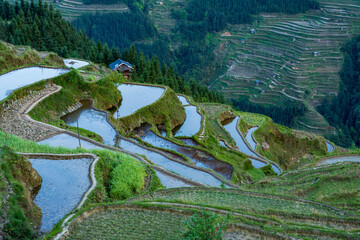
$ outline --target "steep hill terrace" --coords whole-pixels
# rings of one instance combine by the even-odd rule
[[[316,106],[323,98],[336,95],[340,79],[338,73],[341,67],[342,59],[340,49],[345,40],[352,35],[360,32],[360,2],[351,0],[340,1],[322,0],[321,9],[316,11],[310,11],[304,14],[295,15],[262,14],[253,26],[237,25],[229,26],[230,36],[223,36],[219,32],[214,40],[221,50],[216,49],[223,62],[222,73],[209,85],[213,88],[221,89],[228,98],[240,95],[249,95],[254,102],[276,104],[284,97],[297,101],[303,101],[308,102],[310,111],[303,118],[298,120],[298,127],[313,131],[319,131],[326,130],[327,123],[316,112],[311,106]],[[250,28],[256,29],[256,34],[251,34]],[[224,59],[223,52],[226,51]],[[245,43],[241,42],[244,38]]]

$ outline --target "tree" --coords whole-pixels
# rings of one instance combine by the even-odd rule
[[[184,236],[186,240],[222,240],[223,232],[227,229],[228,225],[228,218],[221,217],[215,213],[202,209],[201,214],[195,214],[188,219],[185,220],[184,223],[188,229]]]

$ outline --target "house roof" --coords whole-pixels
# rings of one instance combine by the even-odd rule
[[[109,65],[109,67],[113,70],[118,67],[118,66],[123,64],[129,66],[127,67],[133,68],[132,65],[131,63],[130,65],[130,63],[120,59],[117,59],[117,60]]]

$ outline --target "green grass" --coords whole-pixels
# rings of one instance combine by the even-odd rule
[[[325,156],[327,152],[325,141],[321,138],[311,134],[311,137],[305,136],[300,136],[288,128],[274,123],[272,120],[271,120],[261,126],[258,130],[254,132],[254,136],[258,143],[257,149],[261,155],[279,164],[283,169],[288,170],[292,169],[296,166],[297,167],[303,163],[297,161],[306,155],[310,154],[313,156]],[[269,149],[263,149],[261,145],[264,141],[269,145]]]
[[[196,189],[197,190],[189,189],[184,189],[177,191],[171,191],[157,192],[153,193],[149,199],[149,201],[160,201],[184,203],[199,205],[203,205],[235,211],[247,213],[253,213],[267,215],[277,214],[284,215],[323,216],[337,216],[338,212],[330,208],[321,206],[315,204],[298,202],[298,201],[282,199],[282,198],[274,196],[258,196],[254,194],[240,191],[226,190]]]
[[[182,236],[186,230],[183,222],[186,218],[186,216],[180,213],[175,212],[147,209],[133,209],[122,208],[118,209],[108,209],[102,212],[92,214],[91,216],[80,222],[75,224],[74,225],[70,235],[65,239],[91,239],[95,238],[110,239],[168,239],[183,239]]]
[[[327,203],[360,213],[360,203],[359,192],[360,180],[359,176],[360,170],[360,164],[352,163],[346,163],[339,165],[331,165],[318,169],[307,169],[277,177],[258,182],[252,185],[244,186],[245,188],[261,192],[269,193],[273,194],[290,195]]]
[[[41,211],[33,202],[31,198],[32,190],[34,188],[41,184],[41,179],[37,176],[35,171],[31,166],[30,162],[25,158],[17,154],[11,149],[7,147],[0,147],[0,178],[1,186],[0,184],[1,197],[0,212],[2,212],[3,227],[0,231],[0,234],[7,239],[33,238],[34,228],[40,225],[41,217]]]
[[[35,65],[42,64],[40,65],[55,66],[64,66],[63,59],[53,53],[51,53],[44,58],[41,58],[38,52],[34,50],[27,46],[14,46],[0,41],[0,74],[16,69],[20,67]],[[16,49],[21,49],[21,52],[18,53]]]
[[[110,118],[116,126],[117,125],[120,131],[126,134],[130,134],[131,131],[137,127],[140,127],[143,123],[148,123],[152,125],[162,125],[166,126],[167,131],[170,131],[176,127],[180,125],[185,121],[186,117],[185,111],[177,97],[176,93],[170,88],[166,88],[165,92],[162,97],[152,104],[144,107],[138,110],[134,113],[128,116],[121,118],[117,121],[112,117]]]

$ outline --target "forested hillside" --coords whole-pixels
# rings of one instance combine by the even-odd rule
[[[135,66],[135,71],[132,78],[139,82],[159,83],[168,85],[179,92],[194,96],[197,101],[206,101],[223,102],[223,96],[219,93],[210,90],[206,87],[195,81],[187,81],[180,77],[172,67],[168,68],[164,62],[160,67],[160,63],[158,57],[150,59],[143,54],[138,55],[134,46],[122,54],[119,48],[109,48],[107,44],[102,44],[99,40],[96,44],[94,40],[89,39],[87,35],[77,30],[69,23],[63,19],[59,11],[55,10],[45,2],[40,1],[36,4],[23,1],[15,6],[10,4],[6,1],[0,0],[0,39],[16,45],[29,45],[34,48],[44,51],[53,51],[64,57],[82,58],[90,60],[97,63],[103,63],[108,64],[121,57],[130,62]]]
[[[326,99],[318,109],[320,113],[324,115],[331,125],[337,128],[338,133],[329,137],[337,144],[344,147],[350,147],[354,144],[359,147],[360,145],[360,34],[350,40],[343,46],[342,50],[345,56],[344,62],[340,74],[341,79],[339,92],[337,97],[336,97],[330,101]]]

